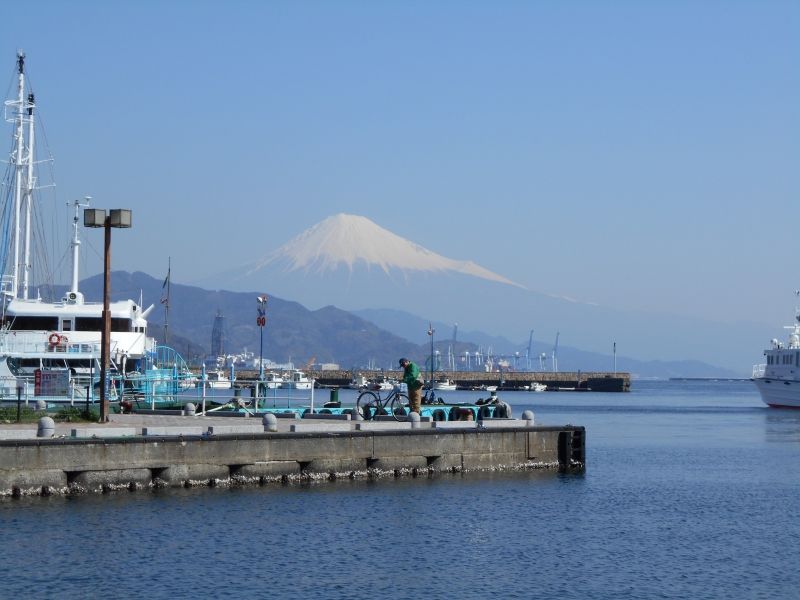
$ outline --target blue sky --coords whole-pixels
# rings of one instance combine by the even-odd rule
[[[163,276],[170,255],[175,281],[187,281],[263,255],[327,216],[341,212],[361,215],[444,256],[471,260],[537,290],[616,307],[782,325],[793,309],[791,291],[798,287],[800,168],[800,3],[775,1],[663,2],[84,2],[28,2],[6,11],[0,27],[0,72],[4,86],[13,85],[15,51],[23,47],[55,164],[58,204],[89,194],[97,207],[131,207],[135,229],[114,233],[113,267]],[[100,236],[89,235],[85,275],[100,271]]]

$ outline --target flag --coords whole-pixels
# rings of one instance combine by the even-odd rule
[[[169,297],[169,285],[170,279],[171,267],[168,267],[168,271],[164,281],[162,285],[162,293],[161,304],[165,304],[168,303]]]

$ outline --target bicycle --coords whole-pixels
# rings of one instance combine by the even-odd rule
[[[362,416],[364,420],[371,420],[380,415],[392,415],[396,421],[401,421],[406,415],[406,408],[409,402],[408,396],[400,392],[398,388],[394,388],[385,398],[382,398],[380,392],[368,391],[364,391],[359,394],[356,403],[356,410]]]

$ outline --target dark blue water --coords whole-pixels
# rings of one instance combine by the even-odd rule
[[[413,479],[324,483],[301,486],[142,492],[68,498],[34,498],[0,501],[0,526],[5,574],[0,597],[108,597],[401,598],[735,598],[799,598],[800,589],[800,412],[765,408],[749,382],[636,382],[632,394],[531,393],[501,394],[518,411],[532,407],[540,424],[579,424],[587,426],[587,469],[585,474],[523,473],[446,475]],[[452,400],[475,396],[447,393]]]

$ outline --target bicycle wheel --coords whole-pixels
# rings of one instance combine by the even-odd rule
[[[371,420],[377,411],[376,409],[380,406],[377,394],[369,391],[364,391],[358,396],[356,404],[356,409],[363,418],[365,420]]]
[[[409,399],[405,394],[397,393],[392,399],[390,406],[391,412],[397,422],[404,419],[407,414],[406,409],[409,404]]]

